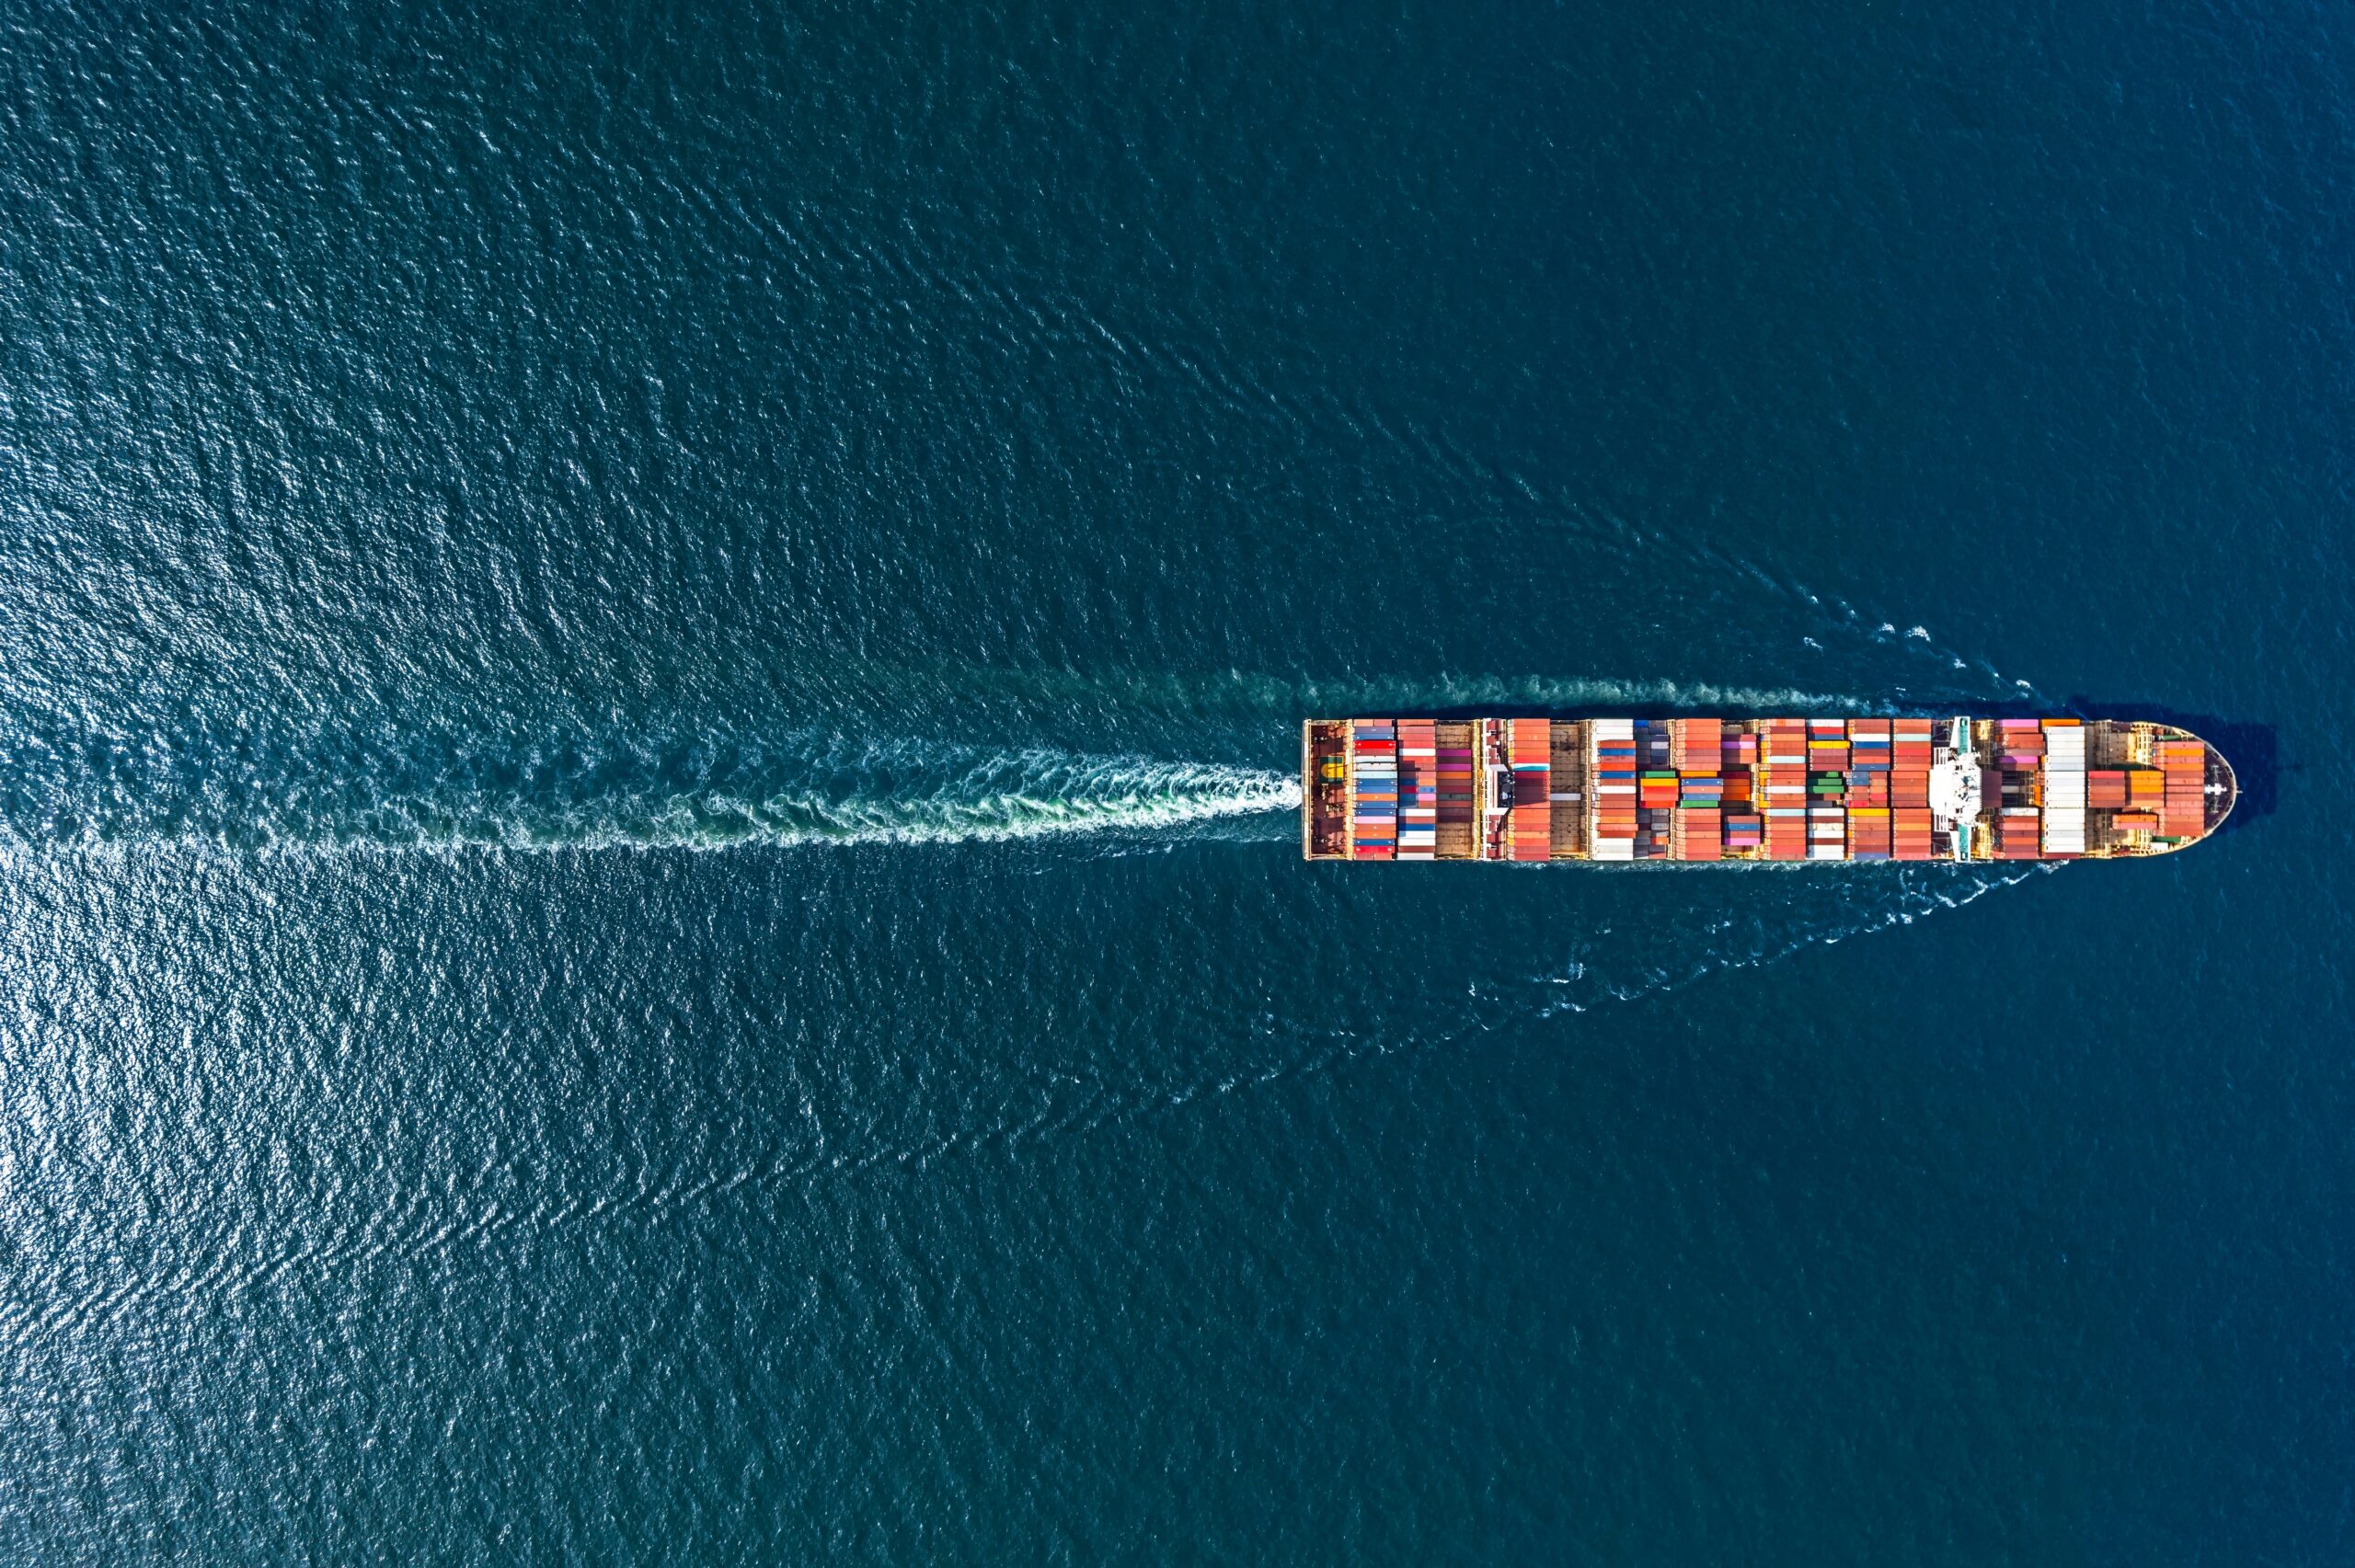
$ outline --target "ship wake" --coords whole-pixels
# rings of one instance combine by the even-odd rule
[[[444,738],[315,739],[306,745],[98,749],[25,759],[0,785],[0,840],[22,850],[195,845],[238,851],[573,850],[975,842],[1081,835],[1156,837],[1251,830],[1300,805],[1298,779],[1262,768],[1037,748],[1006,749],[800,734],[772,741],[729,737],[659,740],[511,744]]]

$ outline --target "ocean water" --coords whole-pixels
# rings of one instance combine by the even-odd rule
[[[6,2],[0,24],[0,1558],[11,1562],[2344,1563],[2355,1551],[2355,1052],[2349,1025],[2350,555],[2355,14],[2326,5],[1023,6],[59,5]],[[1949,713],[1997,705],[2165,712],[2224,742],[2251,787],[2230,832],[2146,865],[1690,872],[1304,865],[1292,811],[1303,715],[1442,708]]]

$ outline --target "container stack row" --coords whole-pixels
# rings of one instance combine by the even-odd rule
[[[1927,861],[1934,857],[1932,817],[1929,811],[1929,779],[1934,759],[1934,725],[1931,719],[1900,717],[1891,721],[1891,766],[1890,780],[1892,858],[1901,861]]]
[[[2039,788],[2045,749],[2042,727],[2035,718],[2007,718],[1996,720],[1993,740],[1997,786],[1986,807],[1993,814],[1993,858],[2003,861],[2040,859],[2042,820]]]
[[[1430,860],[1437,858],[1438,766],[1435,721],[1428,720],[1401,720],[1397,722],[1398,797],[1397,858],[1401,860]]]
[[[2032,774],[2040,768],[2046,748],[2042,722],[2033,718],[2004,718],[1996,721],[1996,760],[1999,769],[2011,773]]]
[[[2160,836],[2177,839],[2196,838],[2204,830],[2206,745],[2196,738],[2162,738],[2156,742],[2156,757],[2164,783],[2158,830]]]
[[[1627,719],[1594,719],[1588,726],[1593,739],[1593,760],[1590,772],[1593,829],[1591,855],[1598,861],[1632,861],[1635,857],[1638,774],[1634,721]]]
[[[1715,861],[1723,857],[1723,823],[1728,784],[1723,769],[1723,723],[1716,719],[1679,719],[1671,723],[1671,758],[1679,783],[1671,844],[1672,858],[1692,861]]]
[[[2164,793],[2164,773],[2156,767],[2130,767],[2088,772],[2088,807],[2093,810],[2108,810],[2108,839],[2112,844],[2130,849],[2147,849],[2149,838],[2158,833]]]
[[[2042,726],[2046,751],[2041,795],[2041,854],[2047,858],[2074,858],[2086,853],[2085,816],[2087,804],[2086,733],[2081,722],[2072,719],[2047,719]]]
[[[1849,859],[1865,861],[1887,861],[1892,857],[1892,724],[1889,719],[1857,719],[1848,723],[1850,752],[1846,796]]]
[[[1636,859],[1667,858],[1670,854],[1673,815],[1678,796],[1676,774],[1671,757],[1671,729],[1668,722],[1638,719],[1634,725],[1639,771],[1637,827],[1635,843]]]
[[[1511,859],[1517,861],[1547,861],[1551,854],[1550,750],[1548,720],[1541,719],[1511,719],[1510,750],[1512,777],[1512,806],[1510,813]]]
[[[1993,858],[2002,861],[2034,861],[2041,858],[2041,813],[2035,806],[2008,806],[1998,808],[1994,822],[1994,847]]]
[[[1844,723],[1837,719],[1808,720],[1808,859],[1818,861],[1837,861],[1846,859],[1846,821],[1845,795],[1850,750]]]
[[[1765,858],[1778,861],[1799,861],[1808,857],[1808,733],[1806,721],[1798,719],[1769,719],[1763,722],[1763,751],[1759,772]]]
[[[1760,814],[1756,784],[1760,737],[1746,727],[1723,731],[1721,726],[1720,769],[1726,782],[1722,842],[1724,852],[1750,858],[1763,852],[1763,818]]]
[[[1351,853],[1356,860],[1394,860],[1397,845],[1397,764],[1396,726],[1390,720],[1352,720],[1351,759],[1352,795]]]

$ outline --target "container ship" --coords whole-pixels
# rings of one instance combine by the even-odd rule
[[[1303,852],[1308,860],[1573,862],[1989,862],[2138,857],[2174,852],[2213,833],[2234,807],[2238,784],[2225,758],[2197,736],[2165,724],[2068,718],[1392,718],[1312,719],[1303,725]]]

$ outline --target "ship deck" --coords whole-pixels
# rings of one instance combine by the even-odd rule
[[[2138,858],[2175,852],[2212,834],[2233,809],[2239,789],[2229,761],[2199,737],[2167,725],[2128,720],[1894,716],[1872,718],[1313,718],[1303,725],[1303,855],[1311,860],[1482,860],[1504,862],[1970,862]]]

